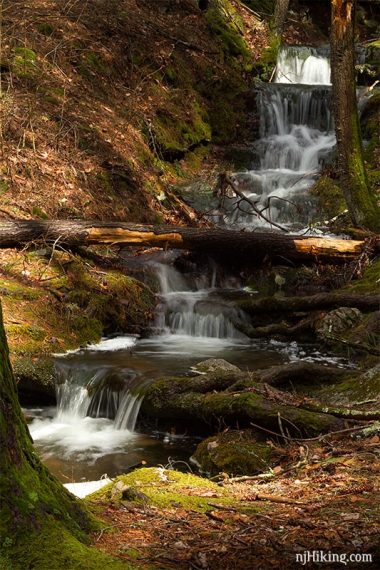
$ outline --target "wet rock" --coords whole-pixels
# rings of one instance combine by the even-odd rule
[[[318,337],[322,340],[330,340],[331,338],[344,336],[349,331],[359,324],[363,317],[362,313],[359,309],[350,307],[341,307],[324,315],[316,324],[316,332]]]
[[[235,372],[239,373],[240,369],[236,366],[223,359],[212,358],[198,363],[191,369],[194,371],[203,374],[212,372],[227,371]]]

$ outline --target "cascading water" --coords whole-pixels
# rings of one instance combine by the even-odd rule
[[[57,366],[58,381],[56,390],[57,394],[57,410],[56,417],[58,421],[74,422],[87,417],[98,418],[105,418],[113,420],[114,429],[134,431],[137,417],[143,396],[142,389],[144,385],[132,370],[121,370],[117,372],[106,367],[95,370],[88,368],[78,369],[61,362]]]
[[[54,417],[44,417],[45,410],[29,427],[40,451],[52,469],[67,479],[71,473],[73,480],[91,476],[96,478],[105,472],[111,475],[121,473],[143,458],[141,451],[156,446],[149,437],[133,434],[146,383],[164,374],[173,375],[183,374],[196,362],[217,355],[244,367],[265,367],[289,360],[289,347],[284,343],[265,343],[249,341],[240,331],[245,325],[245,317],[220,289],[239,289],[241,283],[220,278],[214,269],[206,276],[183,275],[173,267],[173,259],[166,253],[160,263],[153,257],[152,265],[160,285],[160,300],[156,322],[156,336],[137,341],[130,337],[118,337],[60,359],[58,364],[57,407]],[[258,89],[257,101],[260,118],[260,140],[254,145],[258,158],[256,170],[235,174],[235,183],[274,221],[291,224],[295,219],[308,224],[313,206],[308,190],[316,178],[324,161],[328,161],[335,143],[330,106],[330,70],[327,50],[290,47],[280,50],[274,84],[264,85]],[[250,227],[262,223],[240,204],[240,209],[233,208],[229,222]],[[291,343],[291,359],[308,357],[306,352],[300,352],[297,343]],[[156,464],[167,457],[166,449],[156,454]],[[318,352],[309,358],[320,360],[324,357]]]
[[[243,339],[244,335],[237,330],[233,323],[245,318],[241,313],[216,297],[210,298],[210,294],[215,293],[216,275],[215,270],[212,274],[208,284],[205,277],[188,282],[173,266],[161,263],[154,265],[161,289],[161,301],[156,322],[157,327],[161,334],[180,336],[191,343],[190,337],[201,339]],[[230,283],[224,283],[226,287]]]
[[[258,113],[260,117],[260,139],[254,147],[258,157],[258,168],[244,173],[235,173],[235,181],[242,190],[272,221],[287,224],[296,222],[305,225],[311,221],[314,213],[314,201],[307,191],[313,184],[323,163],[328,160],[335,145],[335,137],[330,109],[331,88],[330,83],[330,66],[327,49],[299,47],[283,47],[279,53],[275,78],[275,83],[259,86],[257,97]],[[233,204],[232,223],[247,226],[254,226],[262,223],[250,210],[249,205],[240,205],[237,210]]]

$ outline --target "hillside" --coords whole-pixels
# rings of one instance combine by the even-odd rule
[[[244,94],[249,86],[248,75],[267,43],[267,25],[240,3],[224,0],[206,12],[201,11],[193,0],[178,3],[171,0],[74,2],[36,0],[4,2],[1,59],[2,110],[1,215],[7,217],[62,218],[79,217],[149,222],[162,221],[173,215],[173,203],[165,199],[165,190],[170,182],[189,171],[198,169],[212,142],[222,144],[235,139],[245,108]],[[185,157],[187,164],[179,163]]]

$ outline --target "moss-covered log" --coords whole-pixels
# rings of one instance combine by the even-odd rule
[[[316,261],[339,263],[355,259],[363,252],[366,242],[362,241],[284,235],[271,232],[248,232],[215,228],[188,228],[177,226],[145,226],[120,222],[106,222],[75,220],[38,221],[34,220],[2,220],[0,224],[0,248],[21,247],[31,242],[57,243],[69,246],[100,244],[115,244],[133,246],[146,246],[194,250],[224,258],[257,261],[268,259],[280,261],[288,260],[297,263],[312,263]]]
[[[279,420],[290,433],[314,436],[322,433],[336,430],[342,428],[342,421],[328,414],[316,413],[286,404],[287,398],[285,394],[282,402],[273,400],[265,396],[259,382],[259,375],[248,376],[242,372],[238,373],[229,372],[222,374],[216,372],[192,378],[166,378],[155,381],[147,390],[141,409],[142,414],[147,417],[176,422],[191,421],[193,430],[202,430],[207,423],[217,429],[222,426],[241,427],[249,427],[251,422],[274,431],[279,432]]]
[[[122,564],[86,546],[88,539],[87,534],[94,525],[94,521],[84,505],[75,499],[50,473],[41,462],[36,453],[18,401],[15,383],[10,363],[0,306],[0,545],[0,567],[5,570],[24,570],[28,568],[35,568],[39,570],[49,570],[61,568],[79,569],[84,568],[93,570],[107,567],[111,569],[126,568]]]
[[[277,366],[273,366],[265,370],[260,371],[259,376],[260,382],[274,386],[288,387],[291,383],[294,389],[298,383],[305,385],[312,385],[324,383],[330,384],[344,380],[348,378],[354,378],[360,374],[354,370],[349,370],[320,365],[310,362],[300,361]]]

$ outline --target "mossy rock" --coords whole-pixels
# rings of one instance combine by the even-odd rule
[[[318,337],[324,341],[336,337],[343,337],[347,335],[347,333],[359,324],[363,318],[363,315],[359,309],[350,307],[341,307],[329,312],[321,317],[316,324],[315,329]]]
[[[250,51],[243,34],[244,26],[243,22],[232,4],[229,0],[220,0],[212,5],[205,13],[205,18],[210,28],[211,32],[219,38],[223,49],[227,56],[232,57],[240,57],[245,61],[247,66],[249,66],[251,57]]]
[[[374,402],[379,402],[380,396],[380,364],[376,365],[358,376],[360,377],[355,376],[329,386],[325,386],[321,388],[309,390],[309,394],[315,397],[324,404],[331,406],[343,406],[366,403],[374,407]]]
[[[209,500],[228,505],[232,505],[234,501],[228,494],[228,492],[209,480],[195,475],[162,468],[144,468],[136,470],[129,474],[117,477],[114,481],[85,499],[92,502],[108,502],[115,498],[115,485],[119,485],[124,489],[128,489],[128,496],[144,497],[144,502],[149,501],[149,504],[159,508],[171,508],[179,506],[186,509],[203,512],[213,509],[209,504]],[[121,495],[118,500],[123,500]]]
[[[157,147],[159,152],[164,159],[171,161],[182,158],[185,153],[193,149],[201,143],[209,142],[211,139],[211,129],[206,109],[201,103],[190,91],[187,95],[189,104],[185,112],[180,101],[173,101],[157,111],[156,115],[152,123],[151,131],[147,133],[148,142],[152,145]],[[181,97],[185,94],[182,92]]]
[[[201,470],[205,472],[209,475],[213,475],[223,472],[229,475],[250,475],[265,471],[270,467],[273,452],[273,448],[269,445],[265,443],[256,441],[252,432],[248,431],[230,431],[210,437],[200,443],[194,453],[193,458],[200,466]]]
[[[46,405],[55,403],[55,373],[53,359],[44,357],[37,358],[33,358],[29,356],[17,356],[13,362],[13,369],[17,385],[19,397],[22,404],[33,404]]]
[[[215,358],[211,358],[204,361],[202,361],[193,366],[192,369],[197,373],[205,374],[208,373],[230,372],[234,372],[239,374],[242,371],[236,366],[223,359]]]
[[[35,76],[38,70],[37,55],[35,51],[27,47],[15,47],[14,54],[12,62],[12,70],[14,74],[18,77],[26,78],[30,78]]]

